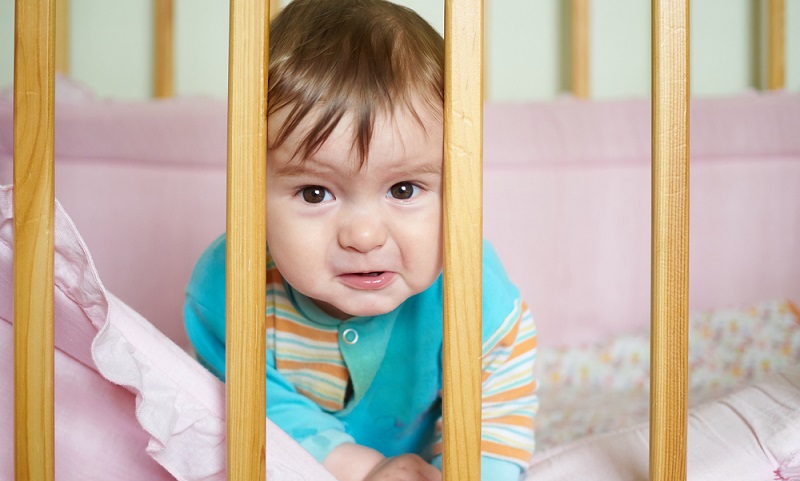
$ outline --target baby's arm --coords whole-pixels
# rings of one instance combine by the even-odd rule
[[[513,312],[506,316],[505,320],[493,334],[484,342],[483,351],[482,415],[481,462],[481,480],[486,481],[517,481],[528,464],[534,448],[533,427],[534,416],[538,405],[535,392],[536,383],[533,376],[536,343],[535,328],[531,314],[521,300],[517,299]],[[433,452],[441,454],[441,431],[437,424],[438,441]],[[441,466],[441,455],[434,459],[434,466]]]
[[[384,461],[385,457],[377,451],[370,448],[352,443],[344,443],[336,447],[324,460],[323,466],[330,472],[340,481],[361,481],[365,479],[369,473],[375,469],[378,465]]]
[[[280,372],[275,369],[271,362],[267,364],[267,416],[293,438],[340,481],[441,481],[440,472],[417,455],[408,455],[386,458],[376,450],[356,444],[354,439],[347,433],[341,421],[332,415],[323,411],[319,406],[297,392]]]
[[[386,458],[379,452],[371,448],[356,444],[354,439],[346,432],[342,422],[296,391],[281,373],[276,370],[270,361],[267,370],[267,416],[295,440],[324,466],[338,481],[441,481],[440,471],[416,455],[404,455],[390,458]]]
[[[388,458],[373,449],[350,443],[338,445],[327,457],[322,465],[340,481],[441,481],[441,472],[416,455],[411,454]]]
[[[482,413],[482,451],[484,456],[482,464],[482,480],[517,480],[520,474],[527,466],[534,449],[534,417],[538,407],[534,374],[534,365],[536,349],[536,330],[531,314],[522,300],[517,298],[514,310],[484,346],[483,358]]]

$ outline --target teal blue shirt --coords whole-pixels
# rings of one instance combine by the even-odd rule
[[[353,394],[341,410],[330,412],[300,393],[276,367],[276,355],[272,351],[267,354],[267,416],[317,459],[321,461],[337,446],[348,441],[373,448],[387,456],[413,452],[421,455],[440,468],[441,459],[430,452],[437,438],[434,425],[441,416],[442,362],[442,276],[430,288],[408,299],[392,312],[374,317],[356,317],[343,321],[328,316],[309,299],[284,282],[285,291],[294,308],[310,322],[343,332],[358,333],[358,342],[348,343],[339,335],[339,347],[351,379]],[[225,240],[223,235],[207,249],[197,263],[188,286],[184,313],[187,332],[201,362],[224,381],[225,362]],[[483,341],[485,350],[503,323],[520,303],[518,291],[508,279],[492,247],[485,242],[483,269]],[[517,480],[524,465],[484,454],[482,458],[482,480]]]

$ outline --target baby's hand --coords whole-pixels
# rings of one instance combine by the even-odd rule
[[[388,458],[376,466],[367,476],[363,481],[441,481],[442,477],[441,472],[436,468],[426,462],[420,457],[414,454],[407,454],[395,457]]]

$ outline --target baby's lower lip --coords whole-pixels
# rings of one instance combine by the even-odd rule
[[[395,273],[388,271],[384,271],[382,272],[360,273],[349,273],[340,275],[339,278],[344,284],[352,288],[362,290],[378,290],[387,286],[395,277]]]

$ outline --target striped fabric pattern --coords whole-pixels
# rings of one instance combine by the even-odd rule
[[[534,417],[538,407],[533,369],[536,352],[536,329],[531,313],[525,303],[516,298],[513,308],[493,335],[483,343],[482,355],[482,455],[511,462],[526,468],[534,450]],[[298,391],[328,412],[335,412],[344,409],[349,373],[339,347],[338,326],[313,323],[300,314],[291,302],[280,274],[268,256],[267,277],[267,345],[278,370]],[[440,418],[436,427],[436,440],[432,450],[434,455],[442,454],[441,422]]]
[[[275,358],[275,367],[295,388],[299,393],[310,399],[327,411],[334,412],[344,408],[346,390],[349,379],[349,374],[338,346],[338,330],[336,326],[329,326],[312,323],[304,318],[295,308],[288,296],[280,274],[272,261],[267,265],[267,308],[266,313],[267,335],[267,346],[270,352]]]
[[[484,343],[483,350],[482,413],[482,455],[515,463],[523,468],[527,467],[535,447],[534,436],[534,419],[538,406],[536,392],[537,384],[533,375],[533,370],[536,354],[536,331],[533,318],[526,304],[517,299],[513,309],[493,336]],[[437,440],[433,450],[436,455],[442,454],[442,423],[441,418],[437,424]]]

